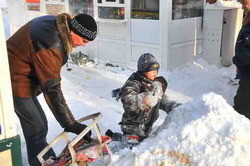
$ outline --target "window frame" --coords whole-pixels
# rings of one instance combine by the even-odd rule
[[[96,11],[97,17],[98,18],[97,21],[100,22],[114,22],[114,23],[122,21],[121,23],[125,22],[124,21],[126,22],[125,15],[125,11],[126,9],[125,4],[125,0],[123,4],[118,3],[121,1],[119,0],[115,0],[115,2],[107,2],[106,0],[102,0],[102,3],[98,3],[98,0],[96,0],[96,9],[97,13]],[[122,19],[110,18],[106,18],[100,17],[99,13],[99,9],[100,7],[104,7],[117,8],[124,8],[124,15]]]
[[[178,5],[176,2],[176,1],[173,0],[172,3],[172,17],[171,15],[172,20],[176,20],[187,19],[198,17],[202,17],[203,11],[203,0],[178,0],[180,1]],[[201,8],[196,8],[197,9],[199,14],[195,15],[197,16],[192,16],[191,13],[191,11],[195,9],[195,8],[195,6],[190,6],[190,2],[195,2],[200,3],[199,6]],[[188,17],[184,17],[183,11],[185,11],[185,9],[187,14],[185,15]],[[177,13],[181,15],[178,17]],[[179,8],[176,7],[179,5]],[[177,4],[174,4],[175,2]],[[179,11],[176,10],[180,9],[179,10]],[[187,3],[184,2],[186,1]],[[180,3],[181,2],[183,3]]]
[[[133,19],[137,19],[154,20],[160,20],[160,2],[162,1],[158,0],[155,1],[158,1],[158,7],[156,8],[147,8],[147,0],[142,0],[142,2],[143,6],[138,8],[137,6],[137,8],[133,6],[136,0],[131,0],[131,14],[130,18]],[[137,15],[138,15],[138,17],[134,17]]]

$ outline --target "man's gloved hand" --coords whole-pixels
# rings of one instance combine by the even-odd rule
[[[171,107],[171,111],[177,107],[183,104],[181,103],[174,102],[172,106]]]
[[[75,122],[75,123],[65,126],[65,127],[64,131],[69,132],[75,133],[75,134],[79,135],[87,126],[87,125],[79,123],[80,122]],[[91,130],[83,137],[83,138],[89,141],[93,139],[90,137],[92,133]]]

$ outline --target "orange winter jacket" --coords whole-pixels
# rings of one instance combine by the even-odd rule
[[[22,27],[13,35],[7,40],[7,45],[11,78],[13,93],[14,96],[29,98],[38,95],[40,91],[44,94],[46,101],[56,118],[63,127],[76,121],[75,120],[68,107],[62,93],[60,81],[60,72],[62,67],[66,62],[68,58],[68,54],[72,51],[72,41],[69,28],[67,23],[70,18],[70,15],[64,13],[57,16],[48,15],[36,18],[32,20]]]

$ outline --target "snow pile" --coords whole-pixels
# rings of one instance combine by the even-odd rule
[[[146,140],[136,147],[131,151],[125,150],[114,156],[111,165],[172,165],[198,165],[202,166],[207,165],[233,166],[237,165],[246,166],[250,165],[250,121],[246,118],[238,113],[225,101],[223,97],[214,93],[207,93],[194,100],[182,105],[169,114],[162,125],[154,136]]]
[[[242,4],[236,0],[226,1],[222,0],[218,0],[213,4],[206,3],[205,8],[206,9],[211,9],[221,7],[229,8],[227,7],[232,8],[241,8],[242,6]]]
[[[199,58],[194,62],[184,67],[181,67],[165,74],[159,74],[164,76],[167,80],[169,85],[166,94],[169,95],[169,99],[176,100],[183,103],[192,100],[198,96],[206,93],[213,92],[222,96],[231,105],[233,105],[233,99],[236,93],[237,87],[234,82],[235,81],[236,69],[234,65],[227,67],[220,68],[217,66],[209,64],[201,58]]]

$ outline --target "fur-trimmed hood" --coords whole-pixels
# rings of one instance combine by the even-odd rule
[[[69,27],[68,24],[68,20],[71,19],[70,15],[65,13],[63,13],[56,16],[56,22],[60,37],[64,45],[65,51],[66,51],[66,55],[68,55],[72,52],[73,46],[72,40]]]

